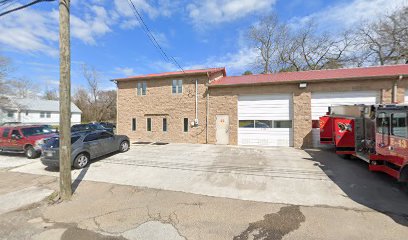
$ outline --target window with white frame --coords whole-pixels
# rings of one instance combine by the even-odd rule
[[[142,96],[146,95],[147,89],[147,84],[144,80],[144,82],[138,82],[137,87],[137,94],[138,96]]]
[[[7,117],[12,118],[14,117],[14,112],[12,111],[8,111],[7,113]]]
[[[181,94],[183,90],[183,80],[172,80],[172,93],[175,94]]]
[[[40,118],[51,118],[51,112],[40,112]]]

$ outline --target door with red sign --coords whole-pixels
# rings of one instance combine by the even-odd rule
[[[216,115],[216,144],[226,145],[229,144],[229,127],[230,129],[229,122],[229,116],[227,115]]]

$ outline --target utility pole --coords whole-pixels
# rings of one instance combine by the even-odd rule
[[[70,69],[70,0],[59,0],[59,23],[60,65],[60,143],[59,151],[60,171],[60,196],[62,200],[68,200],[72,197],[71,162],[71,92]]]

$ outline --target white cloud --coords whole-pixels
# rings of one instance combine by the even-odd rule
[[[252,69],[253,65],[256,60],[258,56],[257,52],[253,48],[247,47],[243,47],[236,52],[224,54],[222,57],[212,57],[208,58],[202,63],[192,65],[187,67],[187,69],[207,68],[216,67],[226,67],[229,75],[239,75],[248,70]]]
[[[125,76],[132,76],[136,75],[133,68],[125,67],[116,67],[114,72]]]
[[[158,0],[154,1],[140,0],[132,0],[133,4],[140,14],[146,13],[149,18],[153,19],[159,16],[163,16],[168,17],[172,15],[172,13],[178,9],[180,1],[176,0]],[[129,5],[129,0],[114,0],[114,10],[112,14],[117,15],[123,17],[120,21],[119,25],[124,29],[132,28],[139,25],[139,23],[135,16],[134,10],[132,9],[130,3]]]
[[[391,13],[403,6],[408,6],[408,0],[354,0],[351,2],[345,2],[335,5],[330,6],[318,12],[302,18],[295,18],[291,20],[291,23],[298,26],[310,20],[316,21],[323,29],[335,29],[349,27],[364,21],[375,21],[381,16]]]
[[[276,0],[196,0],[187,6],[189,16],[194,24],[195,25],[200,28],[205,28],[206,24],[216,24],[224,22],[229,22],[246,16],[250,14],[255,13],[266,12],[272,10],[273,5],[275,4]]]
[[[12,13],[1,18],[0,25],[0,45],[7,46],[20,51],[31,52],[41,52],[55,57],[58,53],[56,46],[52,44],[58,41],[57,21],[56,23],[43,12],[31,9],[25,9],[25,10]]]

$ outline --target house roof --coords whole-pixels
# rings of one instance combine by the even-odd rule
[[[210,86],[225,86],[259,84],[285,83],[296,82],[325,81],[329,80],[364,79],[376,78],[397,77],[401,75],[408,76],[408,63],[403,65],[395,65],[371,67],[355,68],[344,69],[324,70],[318,70],[294,72],[286,72],[271,74],[248,75],[238,76],[226,76],[210,83]]]
[[[59,112],[59,101],[51,100],[36,99],[22,98],[13,98],[12,100],[11,98],[11,103],[16,107],[20,108],[24,110],[38,111],[42,111]],[[81,113],[82,111],[73,103],[71,103],[71,112],[76,113]]]
[[[167,72],[151,74],[132,76],[124,78],[112,79],[115,81],[124,81],[133,80],[150,79],[154,78],[171,77],[179,76],[194,75],[207,74],[207,73],[211,74],[219,72],[222,72],[225,77],[226,75],[226,71],[225,67],[221,68],[210,68],[204,69],[188,70],[171,72]]]

